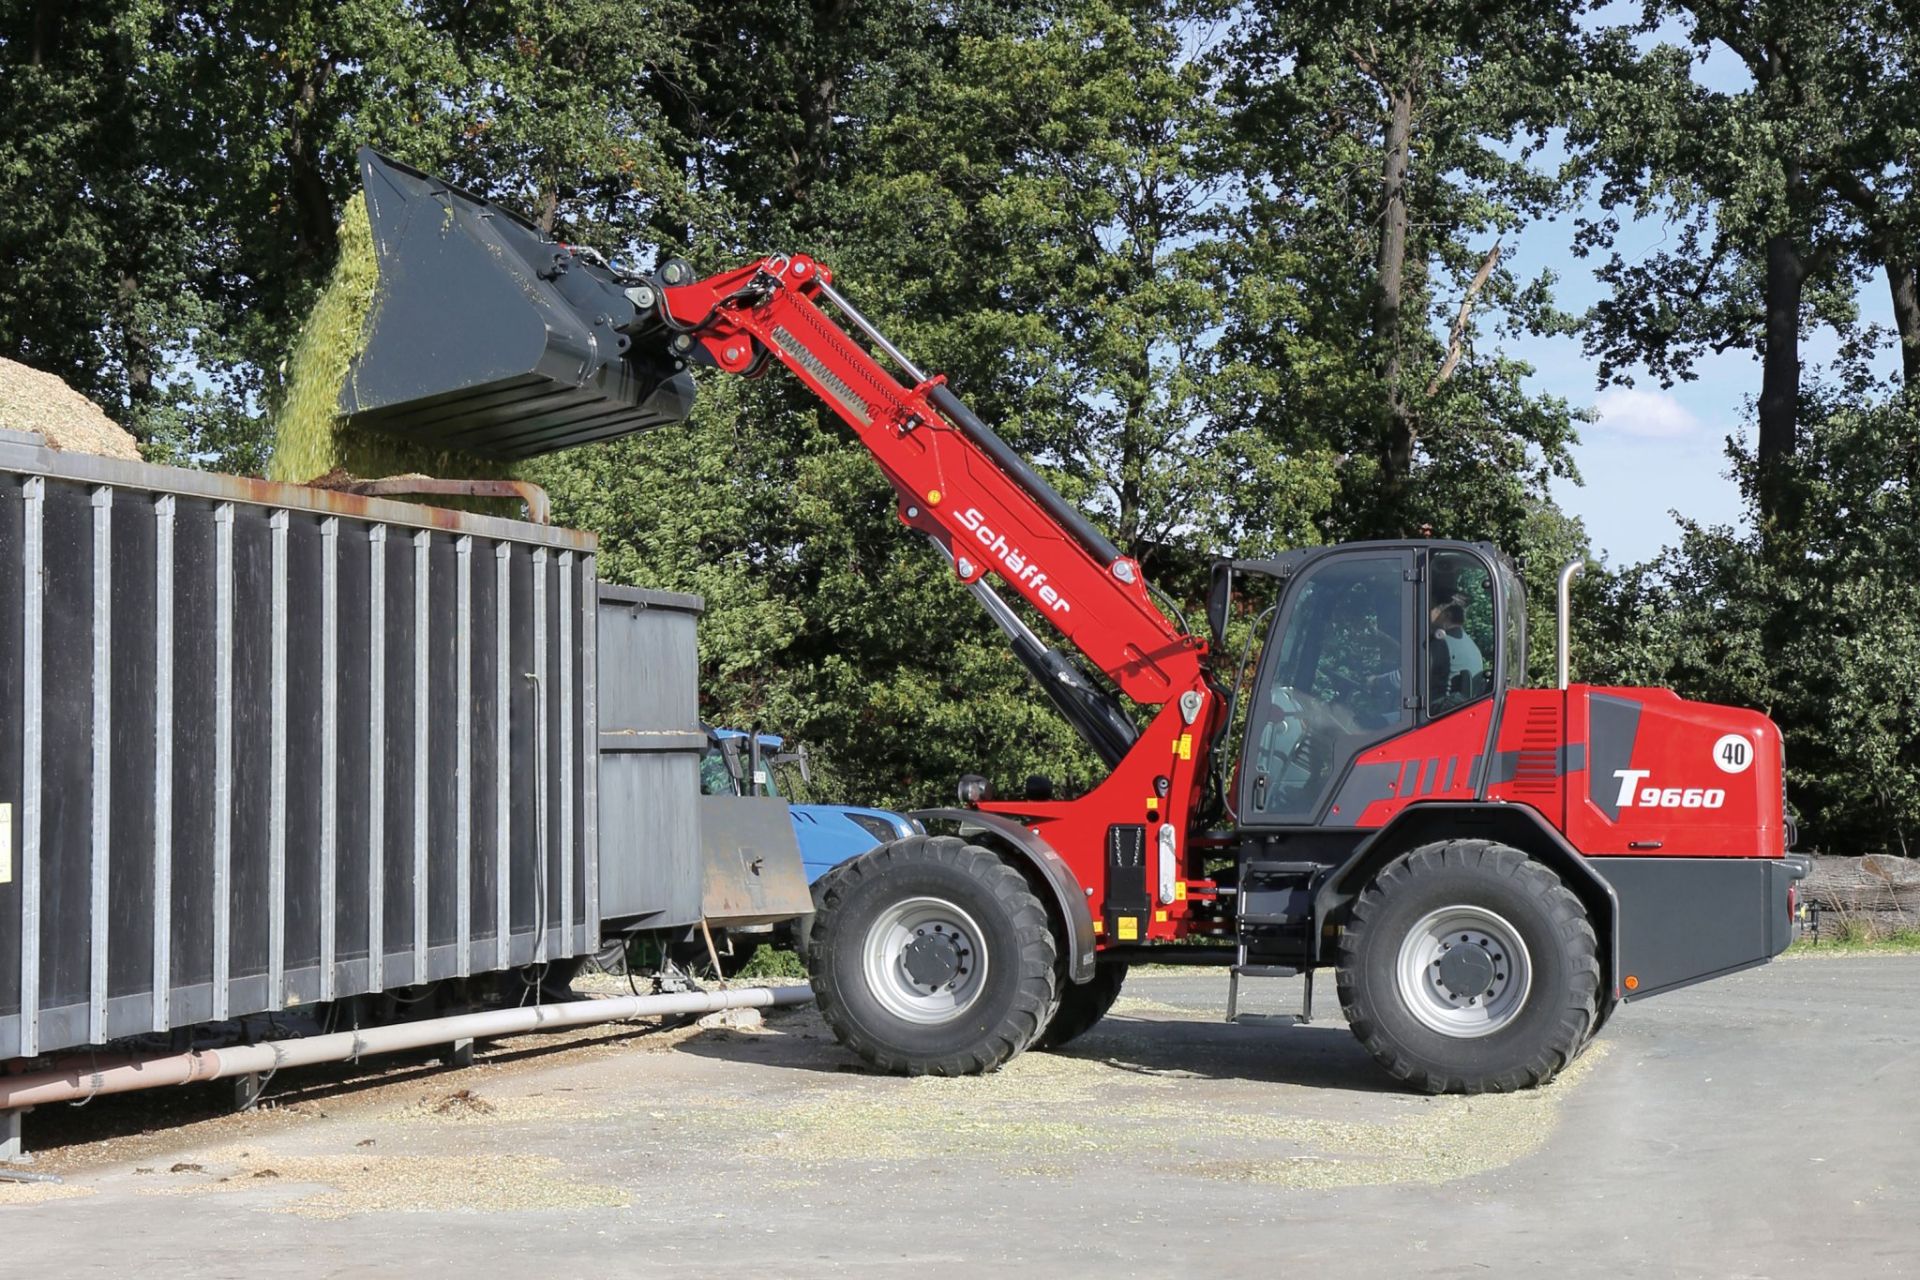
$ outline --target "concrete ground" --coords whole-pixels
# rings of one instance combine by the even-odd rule
[[[274,1109],[244,1117],[211,1115],[214,1094],[113,1100],[28,1117],[43,1168],[68,1177],[60,1187],[0,1187],[0,1226],[9,1260],[44,1275],[132,1274],[151,1266],[223,1276],[271,1268],[320,1278],[436,1272],[490,1276],[533,1265],[541,1275],[1259,1274],[1801,1277],[1907,1275],[1920,1271],[1920,957],[1800,957],[1623,1010],[1575,1069],[1549,1089],[1509,1097],[1428,1099],[1393,1091],[1350,1037],[1328,992],[1314,1026],[1224,1027],[1224,981],[1209,974],[1136,973],[1115,1015],[1066,1054],[1027,1054],[995,1077],[955,1081],[882,1079],[857,1071],[810,1010],[776,1013],[762,1029],[600,1029],[553,1046],[514,1040],[462,1074],[416,1063],[361,1078],[344,1068],[273,1082]],[[1266,983],[1281,999],[1295,998],[1297,983]]]

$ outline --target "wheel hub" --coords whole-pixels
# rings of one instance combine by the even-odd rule
[[[1492,956],[1482,943],[1469,940],[1451,945],[1435,964],[1435,977],[1442,990],[1456,999],[1468,999],[1491,994],[1497,970]]]
[[[1531,982],[1531,960],[1519,931],[1499,913],[1477,905],[1460,904],[1431,912],[1410,928],[1401,945],[1396,971],[1398,994],[1410,1014],[1429,1029],[1451,1037],[1472,1038],[1488,1035],[1509,1024],[1526,1004]]]
[[[958,936],[946,933],[942,926],[936,924],[931,931],[923,930],[905,947],[902,962],[909,977],[916,986],[935,988],[945,985],[958,975],[963,967]]]
[[[981,995],[989,966],[979,926],[965,909],[943,898],[927,896],[902,900],[881,911],[867,930],[862,951],[866,989],[887,1012],[906,1021],[925,1025],[949,1021],[968,1009]]]

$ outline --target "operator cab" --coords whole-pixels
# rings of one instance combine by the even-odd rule
[[[1266,576],[1279,583],[1279,601],[1255,622],[1256,633],[1265,626],[1257,667],[1248,685],[1245,656],[1235,679],[1236,696],[1245,697],[1245,742],[1229,797],[1241,827],[1317,827],[1327,823],[1337,794],[1357,758],[1370,747],[1499,697],[1506,688],[1524,683],[1525,602],[1519,577],[1505,557],[1489,544],[1423,541],[1364,543],[1290,553],[1275,560],[1222,562],[1216,569],[1210,619],[1221,636],[1234,573]],[[1486,716],[1480,754],[1488,755],[1498,716]]]
[[[786,792],[780,781],[780,770],[794,768],[803,782],[810,782],[810,762],[804,744],[789,752],[782,737],[773,734],[707,727],[708,744],[700,763],[701,792],[705,795],[753,796],[785,798]]]

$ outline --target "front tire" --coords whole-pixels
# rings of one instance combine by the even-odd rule
[[[1382,870],[1357,901],[1341,937],[1337,973],[1340,999],[1357,1038],[1394,1077],[1427,1092],[1502,1092],[1544,1084],[1574,1059],[1595,1022],[1600,985],[1597,941],[1583,906],[1554,873],[1516,849],[1489,841],[1459,840],[1418,848]]]
[[[1054,999],[1056,947],[1046,911],[1022,875],[990,851],[953,837],[911,836],[835,867],[816,887],[817,907],[806,956],[818,1007],[842,1044],[880,1070],[907,1075],[964,1075],[992,1071],[1022,1051],[1040,1034]]]

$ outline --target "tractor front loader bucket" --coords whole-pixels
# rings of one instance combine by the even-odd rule
[[[645,309],[646,290],[593,258],[543,237],[533,225],[501,207],[365,148],[360,161],[379,279],[363,333],[364,347],[352,363],[340,394],[339,410],[353,426],[487,458],[515,460],[684,420],[693,409],[693,381],[662,343],[634,343],[627,330]]]

